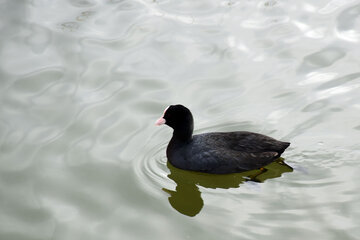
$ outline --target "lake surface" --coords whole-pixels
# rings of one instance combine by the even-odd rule
[[[0,240],[42,239],[127,239],[207,239],[359,239],[360,233],[360,44],[360,1],[353,0],[283,1],[278,0],[260,1],[248,0],[228,1],[120,0],[24,1],[0,0]],[[195,118],[195,132],[247,130],[261,133],[292,143],[281,159],[267,166],[264,171],[256,170],[244,173],[219,176],[195,173],[176,169],[166,162],[165,150],[172,133],[170,127],[154,127],[154,122],[168,105],[180,103],[190,108]]]

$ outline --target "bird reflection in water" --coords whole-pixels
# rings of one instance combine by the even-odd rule
[[[293,168],[286,164],[283,158],[279,158],[270,164],[261,169],[248,171],[240,173],[226,174],[221,175],[195,172],[179,169],[167,162],[167,166],[171,173],[167,176],[177,184],[175,191],[163,188],[170,196],[168,199],[172,207],[182,214],[193,217],[197,215],[201,210],[204,204],[201,194],[198,186],[215,189],[216,188],[221,188],[225,189],[234,188],[238,188],[243,182],[250,181],[261,183],[268,179],[280,177],[284,172],[292,172]]]

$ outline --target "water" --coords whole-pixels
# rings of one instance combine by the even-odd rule
[[[285,1],[217,1],[125,0],[21,1],[1,0],[0,9],[0,239],[201,239],[359,239],[360,197],[359,191],[360,129],[360,70],[360,0]],[[265,172],[256,171],[226,176],[211,176],[179,170],[166,163],[165,150],[172,133],[168,127],[155,127],[154,123],[167,105],[181,103],[189,107],[194,115],[196,132],[244,130],[260,132],[293,143],[283,156],[284,160],[268,165]]]

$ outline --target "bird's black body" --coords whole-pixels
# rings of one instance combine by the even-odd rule
[[[264,166],[270,163],[279,157],[291,143],[279,141],[267,136],[261,134],[243,131],[231,132],[221,132],[207,133],[196,135],[192,135],[193,131],[193,118],[190,111],[182,105],[171,105],[165,112],[163,117],[168,125],[174,129],[173,136],[167,147],[167,157],[171,164],[179,168],[187,170],[220,174],[240,172],[256,169]]]

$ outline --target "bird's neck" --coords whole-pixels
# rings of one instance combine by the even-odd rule
[[[193,123],[190,124],[185,126],[182,126],[174,129],[173,134],[173,139],[177,141],[186,143],[191,141],[192,140],[193,128]]]

